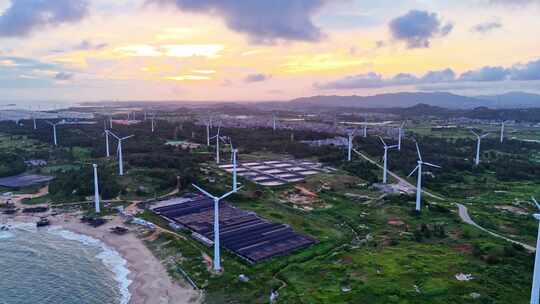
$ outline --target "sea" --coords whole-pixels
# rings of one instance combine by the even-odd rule
[[[0,304],[29,304],[33,303],[62,304],[128,304],[131,297],[128,288],[131,282],[128,278],[129,271],[127,267],[127,262],[116,252],[97,239],[71,232],[58,227],[35,228],[35,224],[15,223],[9,225],[9,231],[0,231]]]
[[[24,101],[16,101],[12,102],[6,101],[0,101],[0,110],[23,110],[44,111],[48,111],[65,109],[78,104],[77,103],[64,101]]]

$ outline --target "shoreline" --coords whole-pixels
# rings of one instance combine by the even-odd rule
[[[92,238],[102,243],[104,247],[114,251],[127,263],[123,266],[130,270],[126,277],[130,282],[123,282],[118,279],[118,272],[110,270],[116,276],[122,296],[126,296],[122,290],[122,286],[126,283],[130,296],[129,304],[179,304],[200,303],[202,298],[201,293],[193,289],[190,285],[172,280],[163,264],[153,254],[133,230],[124,235],[118,235],[111,233],[109,229],[116,226],[123,226],[122,218],[116,216],[100,227],[95,228],[80,222],[79,215],[67,213],[49,217],[52,228],[62,229],[82,236]],[[17,223],[35,223],[40,216],[24,215],[10,216],[0,215],[0,223],[10,222]]]

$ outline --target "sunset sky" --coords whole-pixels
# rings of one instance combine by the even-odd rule
[[[467,95],[478,95],[515,91],[540,92],[540,0],[465,0],[441,1],[381,0],[377,1],[343,0],[24,0],[0,0],[0,100],[58,100],[81,101],[116,100],[217,100],[238,101],[283,100],[312,95],[370,95],[378,93],[405,91],[446,91]]]

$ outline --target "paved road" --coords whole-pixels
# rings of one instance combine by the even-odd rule
[[[498,234],[490,231],[483,227],[482,227],[472,220],[468,212],[468,211],[467,207],[461,204],[457,203],[456,204],[458,207],[459,211],[459,215],[462,220],[462,221],[475,227],[493,236],[507,241],[512,243],[521,245],[522,246],[526,249],[531,252],[535,252],[535,248],[531,246],[508,238]]]

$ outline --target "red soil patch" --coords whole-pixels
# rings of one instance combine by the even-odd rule
[[[462,244],[454,246],[454,249],[461,253],[471,254],[473,250],[473,246],[470,244]]]

